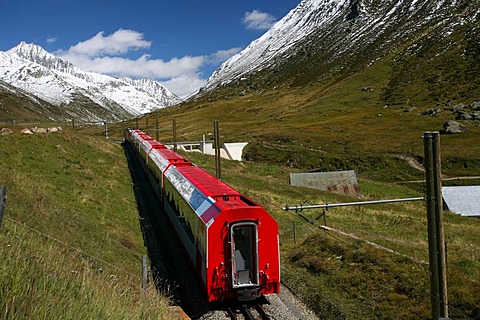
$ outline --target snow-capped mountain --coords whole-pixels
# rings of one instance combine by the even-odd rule
[[[242,51],[225,62],[212,74],[201,91],[209,91],[217,87],[233,82],[254,78],[256,73],[267,70],[273,74],[288,63],[291,75],[298,76],[313,71],[305,69],[315,64],[320,72],[342,72],[348,61],[359,63],[361,58],[371,58],[370,64],[381,54],[385,55],[394,50],[401,44],[411,44],[420,39],[427,39],[433,32],[443,38],[448,37],[457,26],[479,20],[480,8],[477,1],[454,0],[304,0],[263,35],[249,45]]]
[[[19,45],[5,52],[0,52],[0,79],[6,83],[56,106],[65,106],[66,117],[78,114],[90,120],[101,120],[106,118],[116,120],[128,117],[144,114],[156,109],[177,104],[182,100],[159,83],[148,79],[135,80],[127,78],[116,78],[92,72],[85,72],[71,63],[49,53],[38,45],[21,42]]]

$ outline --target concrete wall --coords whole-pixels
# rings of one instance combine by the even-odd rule
[[[222,143],[220,150],[220,156],[226,159],[240,161],[242,160],[242,155],[244,147],[249,143],[245,142],[241,142],[239,143]],[[178,143],[178,148],[187,151],[198,151],[210,155],[214,155],[215,153],[212,142],[206,142],[188,143],[184,144],[181,142]],[[173,148],[173,146],[168,146],[169,148]]]

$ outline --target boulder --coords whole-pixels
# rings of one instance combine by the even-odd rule
[[[465,106],[465,104],[464,103],[460,103],[458,104],[454,106],[453,105],[453,110],[454,112],[463,111]]]
[[[421,113],[422,115],[433,116],[438,116],[440,114],[441,110],[441,109],[436,108],[434,109],[429,109]]]
[[[465,132],[468,130],[467,127],[462,124],[455,121],[447,121],[443,126],[446,134],[456,134]]]
[[[32,132],[37,133],[47,133],[47,129],[45,128],[41,128],[35,127],[31,129]]]
[[[479,111],[480,109],[480,100],[478,101],[476,101],[471,104],[471,108],[474,110]]]
[[[13,131],[11,129],[7,128],[2,128],[0,131],[0,135],[6,135],[13,134]]]
[[[455,119],[458,120],[472,120],[472,115],[471,115],[468,113],[463,111],[459,111],[456,116]]]

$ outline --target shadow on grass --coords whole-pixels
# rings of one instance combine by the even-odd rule
[[[150,262],[150,268],[157,291],[162,294],[167,296],[172,300],[172,304],[180,306],[189,317],[196,320],[206,313],[214,309],[214,305],[207,303],[206,296],[203,292],[202,286],[188,260],[166,214],[161,207],[160,201],[151,185],[147,174],[141,165],[141,161],[135,154],[130,144],[123,143],[124,152],[127,159],[132,181],[132,185],[137,204],[140,225],[145,245],[147,249]]]

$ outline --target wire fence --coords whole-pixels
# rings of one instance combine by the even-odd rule
[[[82,130],[87,130],[94,135],[103,136],[107,139],[119,140],[123,140],[123,130],[135,123],[131,121],[120,121],[116,122],[100,121],[93,122],[82,120],[70,119],[72,120],[56,121],[26,121],[4,120],[0,120],[0,135],[19,134],[23,134],[27,135],[34,134],[42,134],[56,132],[66,130],[73,130],[77,131]]]
[[[4,218],[25,229],[33,232],[41,236],[50,241],[54,242],[63,246],[71,250],[79,253],[83,256],[89,257],[89,258],[108,266],[131,277],[135,279],[142,280],[138,276],[124,269],[106,261],[103,259],[91,254],[86,252],[80,248],[71,245],[61,240],[51,236],[26,224],[26,223],[18,221],[10,217],[6,216]]]

